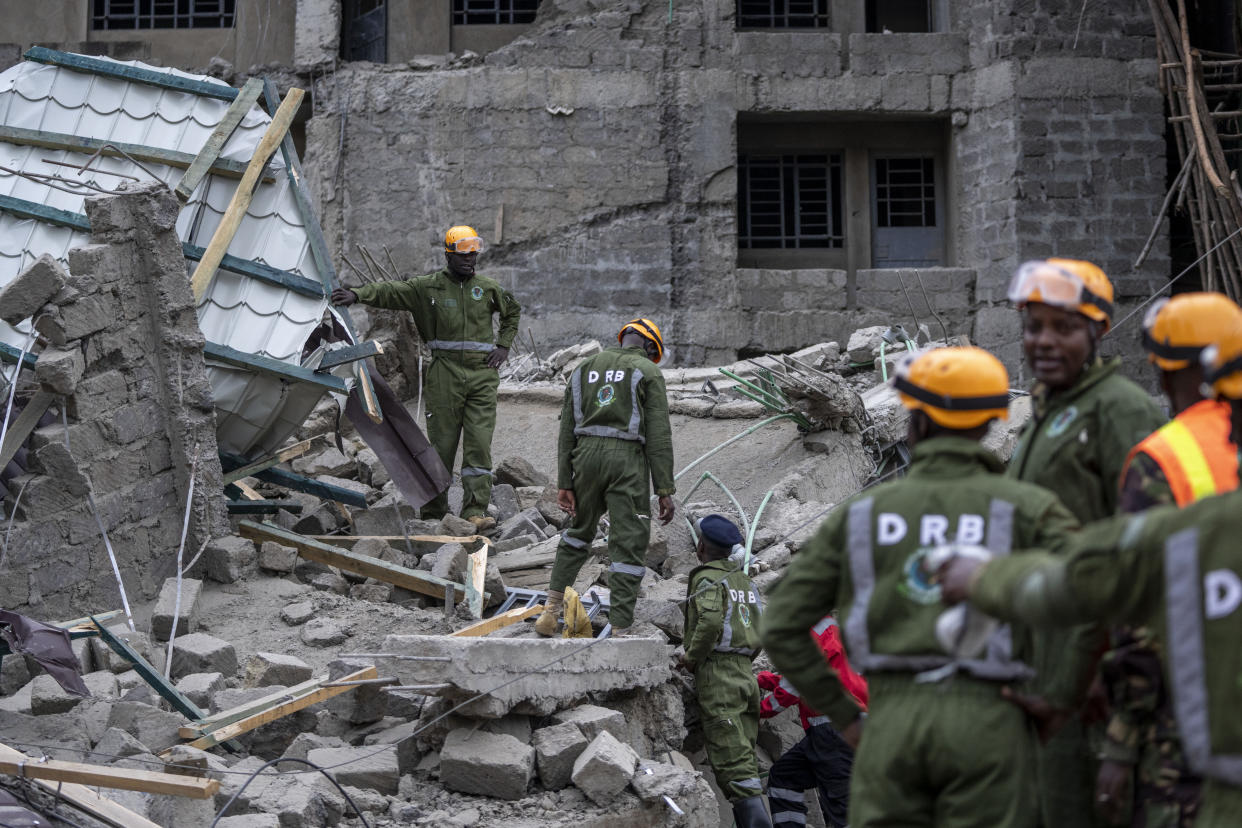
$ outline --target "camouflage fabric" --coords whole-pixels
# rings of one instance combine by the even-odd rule
[[[1175,499],[1163,469],[1146,451],[1139,451],[1124,471],[1120,487],[1118,502],[1118,512],[1137,513],[1156,506],[1175,503]]]

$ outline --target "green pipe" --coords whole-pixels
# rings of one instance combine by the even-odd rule
[[[724,368],[720,368],[719,371],[726,376],[740,383],[747,388],[772,401],[774,407],[778,409],[782,409],[788,405],[788,400],[782,397],[772,393],[761,387],[735,374]]]
[[[879,356],[882,375],[882,380],[886,383],[888,380],[885,358],[885,348],[886,344],[885,340],[881,339]]]
[[[693,461],[674,476],[674,482],[697,465],[733,443],[744,438],[763,426],[781,419],[796,419],[795,414],[786,412],[769,417],[750,427],[744,431],[720,444]]]
[[[735,392],[761,404],[765,409],[779,413],[784,410],[784,406],[777,406],[744,388],[734,388]]]
[[[749,567],[752,557],[752,550],[755,536],[763,512],[774,493],[774,489],[770,489],[765,495],[757,509],[746,538],[745,553],[743,563],[743,573],[748,575],[749,571]]]
[[[750,533],[750,522],[744,510],[734,495],[711,471],[703,473],[696,483],[683,498],[683,505],[688,502],[693,494],[704,481],[711,480],[729,498],[739,515],[743,524],[743,533]]]

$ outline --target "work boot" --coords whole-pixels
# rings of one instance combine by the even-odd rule
[[[548,598],[543,611],[535,621],[535,632],[544,637],[553,637],[559,630],[559,619],[563,606],[563,592],[548,591]]]
[[[486,515],[474,515],[465,519],[473,524],[477,533],[481,534],[492,529],[496,526],[496,520],[490,516]]]
[[[762,796],[757,795],[734,802],[732,806],[734,815],[735,823],[738,828],[773,828],[773,823],[765,807]]]

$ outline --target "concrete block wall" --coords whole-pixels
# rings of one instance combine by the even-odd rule
[[[69,252],[69,283],[41,312],[35,326],[57,347],[82,352],[85,370],[73,396],[61,400],[67,407],[68,430],[58,421],[33,433],[30,472],[9,483],[13,497],[24,487],[0,587],[0,605],[50,621],[121,607],[119,595],[98,526],[86,503],[89,489],[118,560],[131,602],[154,597],[164,578],[174,572],[193,458],[197,456],[195,492],[186,547],[191,557],[203,541],[228,530],[219,492],[223,484],[216,446],[214,412],[202,351],[203,343],[175,224],[179,204],[163,185],[149,185],[123,195],[86,200],[93,243]]]

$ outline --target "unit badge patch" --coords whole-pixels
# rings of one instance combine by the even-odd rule
[[[906,597],[918,604],[929,605],[941,602],[941,585],[931,583],[923,567],[923,560],[931,550],[928,546],[915,551],[906,561],[903,568],[905,580],[897,586],[897,590]]]
[[[1064,433],[1076,418],[1078,414],[1077,406],[1070,406],[1055,417],[1049,424],[1046,430],[1047,436],[1053,438],[1057,437]]]
[[[482,287],[475,285],[471,290],[471,297],[476,301],[480,301],[483,297],[483,291]]]
[[[600,388],[597,393],[597,401],[600,406],[606,406],[610,404],[615,397],[615,389],[610,383]]]

